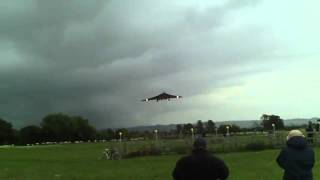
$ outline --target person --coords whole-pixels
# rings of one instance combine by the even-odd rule
[[[193,149],[192,154],[184,157],[177,161],[176,165],[172,173],[174,180],[196,180],[194,179],[203,180],[226,180],[229,175],[229,171],[228,168],[224,162],[218,158],[214,156],[209,154],[207,150],[207,144],[204,138],[201,137],[196,139],[193,145]]]
[[[278,164],[284,171],[283,180],[313,180],[312,168],[313,168],[315,161],[314,152],[311,148],[307,146],[307,142],[302,132],[298,130],[291,130],[288,135],[287,138],[287,146],[283,149],[281,151],[276,160]]]
[[[313,126],[311,121],[310,120],[307,129],[306,127],[307,137],[307,142],[310,144],[314,143],[313,142],[313,137],[314,131],[312,126]]]
[[[318,119],[317,122],[315,126],[315,131],[318,132],[320,131],[320,123]]]

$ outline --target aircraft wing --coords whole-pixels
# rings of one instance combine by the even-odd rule
[[[164,93],[160,95],[162,96],[161,97],[165,99],[174,98],[178,98],[182,96],[171,95],[171,94]]]
[[[161,93],[163,94],[160,94],[156,96],[144,99],[142,101],[156,100],[157,101],[162,100],[166,100],[175,99],[182,98],[182,96],[173,95],[165,93]]]
[[[159,100],[159,96],[160,95],[148,98],[141,100],[144,101],[155,100]]]

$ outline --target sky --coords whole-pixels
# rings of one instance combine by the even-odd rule
[[[0,0],[0,118],[10,122],[17,128],[33,124],[39,124],[45,115],[58,112],[86,117],[96,128],[109,128],[145,125],[180,123],[201,121],[250,120],[259,119],[262,114],[276,114],[285,119],[319,117],[320,70],[319,51],[320,34],[319,11],[320,2],[315,0],[304,1],[294,0],[224,0],[216,1],[180,0],[176,1],[168,0],[155,1],[145,0],[67,0],[26,0],[22,1]],[[182,95],[183,99],[155,102],[141,102],[142,99],[165,92],[177,95]]]

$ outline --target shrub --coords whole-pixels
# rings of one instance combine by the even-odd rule
[[[189,146],[183,145],[179,145],[181,146],[176,146],[172,147],[170,151],[177,154],[181,154],[181,155],[190,153],[191,149]]]
[[[127,158],[137,157],[144,156],[161,155],[162,153],[160,149],[158,148],[153,144],[147,146],[145,146],[140,149],[136,151],[130,152],[125,155],[126,159]]]
[[[209,143],[216,144],[223,143],[225,141],[224,138],[218,137],[220,138],[213,138],[209,140]]]
[[[264,150],[270,148],[269,146],[262,142],[253,142],[255,143],[250,143],[245,146],[245,150],[254,151],[259,151]]]

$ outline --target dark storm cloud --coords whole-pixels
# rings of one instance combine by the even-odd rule
[[[220,81],[251,72],[245,68],[258,61],[262,61],[273,55],[274,44],[265,38],[263,32],[254,27],[246,27],[239,29],[231,30],[226,27],[230,22],[226,19],[232,12],[242,8],[254,5],[253,1],[230,1],[222,5],[208,6],[204,8],[198,8],[192,5],[184,6],[166,1],[161,2],[141,1],[97,1],[75,0],[63,1],[40,0],[21,3],[8,2],[0,18],[2,22],[0,32],[0,51],[2,58],[0,65],[0,100],[1,116],[10,120],[15,126],[20,126],[38,122],[44,115],[54,112],[63,112],[82,115],[88,117],[97,127],[124,126],[144,123],[161,113],[171,112],[176,109],[180,111],[192,109],[191,104],[170,105],[163,107],[152,105],[147,107],[138,100],[162,91],[168,91],[190,97],[204,93],[218,86]],[[244,69],[233,70],[240,66]]]

